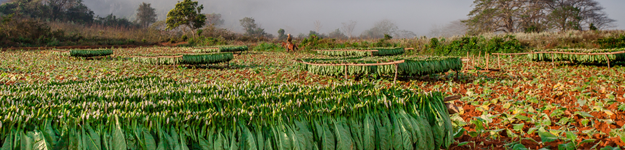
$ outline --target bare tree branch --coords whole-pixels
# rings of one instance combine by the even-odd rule
[[[343,22],[343,28],[342,26],[343,31],[347,34],[348,38],[350,38],[351,39],[353,35],[353,30],[354,30],[357,23],[356,21],[351,20],[347,22]]]

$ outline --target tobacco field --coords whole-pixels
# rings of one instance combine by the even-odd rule
[[[525,56],[501,59],[502,71],[484,72],[472,70],[454,71],[425,75],[402,75],[395,83],[389,73],[358,76],[350,74],[347,80],[343,76],[321,75],[303,70],[297,59],[324,59],[329,57],[305,52],[288,53],[248,51],[236,55],[228,62],[198,66],[186,65],[158,65],[133,61],[132,56],[144,56],[152,54],[175,55],[187,52],[185,48],[148,47],[144,48],[113,48],[113,54],[100,59],[86,59],[56,54],[52,51],[0,51],[0,142],[3,149],[41,149],[45,148],[76,149],[335,149],[581,149],[601,148],[608,149],[625,146],[625,68],[622,63],[613,63],[610,69],[603,65],[586,65],[561,62],[539,61],[535,62]],[[452,102],[460,108],[458,113],[449,116],[441,98],[459,94],[462,99]],[[463,67],[485,67],[464,62]],[[491,62],[490,69],[499,66]]]

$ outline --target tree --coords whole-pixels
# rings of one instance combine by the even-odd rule
[[[322,26],[321,22],[317,20],[317,21],[314,22],[315,30],[315,32],[319,33],[319,29],[320,30]]]
[[[51,10],[52,20],[61,19],[63,15],[63,12],[65,12],[70,8],[72,4],[75,0],[48,0],[48,3],[47,3],[51,8]]]
[[[94,12],[87,7],[87,6],[82,3],[82,0],[76,0],[71,2],[69,7],[65,12],[63,20],[72,21],[77,23],[81,23],[85,24],[88,23],[92,23],[94,19]]]
[[[50,7],[45,5],[46,4],[41,1],[43,0],[11,0],[3,2],[0,6],[0,14],[5,14],[3,15],[11,14],[15,14],[15,17],[20,17],[43,18],[49,18],[50,16]]]
[[[553,28],[561,31],[590,29],[590,23],[594,26],[599,29],[610,27],[615,20],[608,18],[606,13],[601,10],[605,9],[594,0],[540,0],[547,6],[546,9],[550,13],[549,18],[549,23]]]
[[[171,30],[183,25],[192,30],[198,29],[205,25],[206,20],[206,16],[200,12],[203,8],[203,4],[198,6],[198,1],[185,0],[177,3],[174,9],[173,9],[168,12],[166,21],[167,25],[167,30]],[[183,32],[186,32],[185,28],[183,28]]]
[[[595,31],[598,29],[595,25],[594,27],[594,23],[591,23],[589,27],[590,30]]]
[[[370,29],[364,31],[361,35],[362,38],[383,38],[384,36],[384,34],[392,35],[396,34],[396,32],[398,29],[398,27],[391,21],[387,19],[385,19],[375,23],[374,27],[373,27]]]
[[[348,38],[350,38],[351,39],[353,35],[353,31],[355,28],[357,22],[355,21],[350,20],[350,21],[342,23],[343,25],[342,30],[343,28],[343,31],[347,34]]]
[[[549,16],[549,19],[552,26],[561,31],[566,31],[571,29],[580,30],[581,30],[581,25],[580,25],[582,18],[580,15],[580,9],[570,6],[564,6],[566,7],[561,7],[553,9],[553,10]]]
[[[12,0],[4,4],[0,5],[0,14],[15,14],[19,18],[24,17],[44,19],[49,19],[55,21],[57,20],[62,21],[71,21],[75,23],[92,23],[94,19],[94,13],[87,7],[82,2],[82,0]]]
[[[473,5],[475,6],[473,10],[468,14],[469,19],[464,21],[469,27],[469,32],[472,34],[477,34],[485,32],[499,32],[512,33],[518,31],[518,19],[521,14],[522,10],[525,6],[529,0],[475,0]]]
[[[324,34],[319,33],[315,31],[310,30],[312,31],[309,31],[309,32],[308,36],[315,35],[316,37],[323,38],[328,37]]]
[[[123,27],[138,27],[141,25],[138,25],[132,22],[125,18],[118,18],[112,14],[109,14],[109,15],[105,17],[99,17],[98,15],[94,21],[94,23],[99,24],[104,26]]]
[[[517,25],[518,27],[517,32],[540,32],[548,30],[548,26],[545,23],[547,18],[546,17],[548,13],[544,10],[546,6],[541,2],[538,0],[530,0],[525,3],[523,7],[519,10],[520,15],[519,16]]]
[[[467,31],[467,27],[465,23],[464,23],[460,20],[455,20],[457,21],[453,21],[444,26],[440,27],[435,25],[430,30],[429,36],[438,37],[450,37],[456,35],[464,35]]]
[[[506,33],[521,32],[540,32],[550,30],[557,30],[561,31],[574,30],[581,30],[590,29],[590,24],[599,29],[604,28],[611,27],[614,20],[607,17],[599,3],[594,0],[475,0],[473,5],[474,9],[468,14],[469,19],[462,21],[468,25],[468,34],[478,34],[488,32],[502,32]]]
[[[256,24],[254,19],[250,17],[246,17],[240,20],[239,20],[241,25],[244,29],[247,35],[255,37],[260,37],[265,36],[267,35],[264,30],[260,26]]]
[[[220,14],[210,13],[212,14],[206,14],[207,20],[206,19],[206,24],[210,26],[213,25],[211,26],[216,26],[216,27],[220,26],[224,24],[224,20],[222,19],[222,15]]]
[[[407,30],[399,30],[398,32],[397,30],[396,36],[399,38],[413,38],[417,36],[414,32]]]
[[[283,29],[279,29],[278,32],[278,40],[285,40],[287,37],[286,33],[285,35],[285,30]]]
[[[348,37],[342,33],[339,29],[334,30],[336,31],[331,32],[328,34],[328,38],[341,39],[347,39]]]
[[[299,33],[301,34],[298,34],[297,38],[302,39],[306,38],[309,36],[303,33]]]
[[[141,26],[145,28],[149,27],[149,25],[155,22],[156,22],[157,18],[156,19],[157,16],[155,12],[155,9],[151,7],[151,4],[149,3],[142,2],[137,10],[136,19],[137,17],[136,21],[138,21]]]

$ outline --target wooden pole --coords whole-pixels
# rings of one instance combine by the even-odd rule
[[[398,73],[398,64],[395,64],[395,69],[396,69],[395,73],[394,82],[393,84],[395,84],[397,79]]]
[[[346,68],[344,68],[345,76],[344,74],[346,80],[347,78],[348,80],[347,71],[348,66],[347,65],[343,66]]]
[[[610,66],[610,61],[608,55],[607,54],[603,56],[607,57],[606,58],[608,66],[608,69],[612,68]]]
[[[497,57],[498,65],[498,69],[502,69],[501,68],[500,55],[497,55],[498,59]]]
[[[478,55],[477,65],[480,66],[481,66],[480,61],[479,61],[481,58],[481,50]]]
[[[486,70],[489,70],[489,58],[490,58],[488,54],[486,53],[485,52],[486,62]]]
[[[475,63],[475,59],[473,54],[471,57],[471,62],[470,66],[472,67],[476,66],[474,65]]]
[[[552,54],[552,59],[551,57],[552,62],[552,66],[555,67],[554,58],[555,60],[555,54]]]
[[[530,63],[530,67],[533,67],[533,63],[531,61]],[[534,55],[534,52],[532,50],[532,55]]]
[[[470,62],[472,61],[469,55],[469,53],[467,50],[467,57],[466,58],[470,60],[468,62],[467,60],[467,65],[470,66],[471,66]],[[466,70],[468,67],[463,67],[462,71]]]
[[[513,55],[510,55],[509,58],[508,66],[508,70],[512,70],[512,65],[513,67],[512,62],[513,64],[513,58],[512,60]]]

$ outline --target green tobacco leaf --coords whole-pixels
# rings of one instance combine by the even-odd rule
[[[143,139],[145,143],[147,149],[156,149],[156,145],[157,146],[155,141],[152,135],[147,131],[143,131],[143,138],[145,139]]]
[[[100,135],[97,134],[88,123],[85,127],[89,135],[87,138],[89,139],[86,144],[89,149],[102,149],[102,147]]]
[[[199,137],[198,140],[199,145],[202,150],[212,150],[213,148],[211,144],[211,142],[209,142],[202,137]]]
[[[365,150],[371,150],[375,149],[375,133],[374,122],[369,114],[368,113],[365,117],[363,124],[364,123],[363,141],[364,146],[363,146]]]
[[[57,141],[58,141],[58,138],[55,133],[54,130],[51,125],[52,123],[51,119],[50,121],[49,119],[46,124],[46,127],[43,133],[44,137],[47,139],[44,139],[52,145],[49,146],[55,146]]]
[[[460,138],[463,134],[464,136],[464,134],[466,131],[466,129],[462,128],[460,128],[454,133],[453,137],[456,138]]]
[[[526,116],[521,115],[517,115],[514,117],[520,120],[527,121],[531,121],[531,118],[530,118]]]
[[[33,148],[37,150],[47,150],[51,149],[51,147],[49,143],[46,140],[43,134],[44,133],[39,132],[35,132],[34,135],[34,144]]]
[[[567,139],[571,141],[576,141],[577,139],[577,135],[570,131],[567,131],[566,134]]]
[[[406,149],[413,149],[412,145],[411,136],[411,135],[404,125],[400,124],[400,129],[402,137],[403,148]]]
[[[463,142],[462,142],[457,145],[459,147],[463,146],[469,143],[470,142],[465,142],[467,141]]]
[[[516,143],[518,144],[514,144],[511,149],[514,150],[529,150],[522,144]]]
[[[127,149],[126,144],[124,133],[123,133],[118,120],[116,116],[115,121],[116,119],[116,125],[114,130],[113,133],[111,142],[112,146],[112,150],[125,150]]]
[[[479,133],[474,131],[470,131],[469,130],[468,135],[472,137],[476,137],[479,136]]]
[[[21,146],[19,147],[23,150],[33,150],[33,135],[34,135],[31,130],[30,132],[26,133],[22,133],[21,136],[20,140]]]
[[[576,148],[575,149],[575,144],[572,142],[568,142],[570,143],[560,144],[558,146],[558,150],[575,150]]]
[[[549,132],[538,131],[539,136],[540,136],[543,143],[546,143],[551,142],[559,139],[558,138],[558,137],[554,135]]]
[[[524,123],[520,123],[522,124],[515,124],[513,125],[513,129],[516,131],[522,131],[523,127],[524,127]]]
[[[617,146],[618,147],[607,146],[600,149],[601,150],[622,150]]]
[[[1,150],[12,150],[13,148],[13,132],[11,132],[7,135],[9,136],[6,136],[3,144]]]
[[[579,116],[590,118],[592,118],[595,117],[590,114],[586,112],[578,111],[577,111],[573,114],[577,115],[581,115]]]
[[[586,143],[591,143],[597,140],[595,139],[586,139],[582,140],[579,144],[580,145]]]
[[[346,130],[342,124],[344,122],[334,122],[336,135],[337,143],[337,149],[342,150],[347,150],[355,148],[355,147],[353,144],[352,138],[350,137],[350,133],[347,129]]]
[[[533,134],[534,132],[535,131],[539,129],[535,127],[530,127],[532,128],[529,128],[527,133],[529,134]]]

